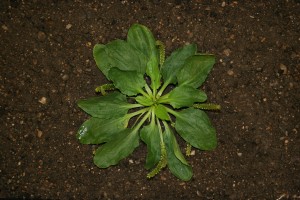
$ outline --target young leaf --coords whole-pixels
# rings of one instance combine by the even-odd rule
[[[135,99],[138,103],[144,106],[149,106],[153,105],[153,101],[150,99],[144,96],[137,96]]]
[[[208,117],[204,111],[199,110],[192,108],[188,108],[177,113],[176,116],[175,128],[178,133],[180,134],[182,138],[193,146],[199,149],[204,150],[212,150],[216,147],[217,143],[216,135],[215,130],[211,124]]]
[[[160,104],[156,105],[154,107],[154,112],[157,118],[162,119],[160,120],[165,120],[170,121],[170,117],[166,109],[166,107]]]
[[[140,136],[142,141],[147,145],[147,155],[145,168],[147,169],[151,169],[152,168],[159,162],[160,158],[160,153],[161,155],[160,148],[160,139],[158,127],[154,123],[143,127],[140,132]]]
[[[95,60],[98,67],[109,80],[108,72],[111,68],[116,67],[122,70],[129,71],[136,71],[140,73],[144,74],[146,70],[146,66],[148,61],[144,55],[135,49],[131,46],[125,41],[121,40],[115,40],[105,45],[99,44],[95,45],[93,51],[93,55]]]
[[[94,117],[101,118],[112,118],[120,116],[123,116],[128,112],[129,108],[129,104],[126,99],[126,96],[118,92],[114,92],[107,95],[106,96],[94,97],[87,99],[83,100],[79,100],[77,104],[82,109],[87,113]]]
[[[139,146],[139,138],[137,130],[133,129],[125,129],[125,130],[121,132],[112,140],[106,143],[98,148],[95,153],[94,159],[94,163],[100,168],[106,168],[112,165],[116,165],[120,160],[126,157],[132,153],[135,148]]]
[[[171,91],[171,92],[166,95],[166,98],[162,97],[163,99],[160,101],[163,103],[169,103],[174,108],[188,107],[193,105],[194,103],[198,102],[202,102],[206,101],[207,97],[205,93],[203,91],[199,90],[187,85],[182,85],[178,87],[177,87]]]
[[[176,84],[177,81],[176,76],[176,75],[180,69],[181,69],[184,64],[186,59],[191,56],[195,54],[197,50],[197,46],[194,44],[190,44],[178,49],[171,54],[165,61],[161,69],[162,75],[165,82]]]
[[[111,119],[102,119],[94,117],[92,117],[83,123],[79,129],[77,133],[77,139],[79,139],[82,144],[99,144],[110,141],[111,140],[120,132],[124,130],[125,130],[125,126],[126,120],[124,117],[120,117]]]
[[[215,57],[212,55],[194,55],[187,59],[184,65],[181,70],[177,73],[177,77],[179,86],[182,85],[188,85],[192,87],[197,88],[202,85],[215,62]]]
[[[168,166],[170,170],[174,175],[182,180],[186,181],[190,180],[193,174],[191,166],[189,165],[188,164],[183,155],[180,149],[175,137],[170,128],[169,128],[167,123],[163,123],[165,124],[165,129],[164,140],[166,145],[167,151],[167,156]]]
[[[158,56],[152,56],[147,64],[146,72],[149,77],[150,77],[151,81],[151,87],[155,92],[156,94],[156,90],[160,87],[161,83],[161,76],[160,71],[158,65],[158,60],[155,58]]]
[[[143,74],[139,73],[136,71],[124,71],[117,68],[111,68],[109,71],[108,75],[110,79],[114,82],[115,87],[119,89],[122,93],[128,95],[128,96],[132,96],[136,95],[141,91],[143,87],[146,83],[144,79]]]

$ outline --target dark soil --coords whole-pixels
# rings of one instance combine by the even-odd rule
[[[240,1],[176,0],[167,2],[158,0],[140,1],[87,1],[54,0],[42,1],[0,0],[0,44],[1,48],[0,71],[0,124],[1,128],[0,141],[0,198],[71,199],[279,199],[300,199],[300,141],[299,137],[300,81],[300,6],[299,0],[257,1]],[[144,168],[146,149],[144,143],[128,158],[121,161],[119,165],[103,170],[94,165],[92,159],[93,146],[81,145],[76,138],[76,131],[88,116],[76,106],[76,100],[94,96],[94,87],[108,82],[97,68],[92,56],[92,48],[97,43],[105,43],[118,38],[125,39],[129,27],[136,21],[150,28],[156,37],[166,44],[167,54],[187,43],[196,43],[200,52],[214,53],[218,61],[203,88],[207,92],[210,102],[222,104],[222,111],[218,113],[208,112],[217,130],[218,146],[216,150],[207,152],[196,150],[196,154],[188,159],[194,169],[194,175],[191,181],[185,182],[176,179],[167,169],[149,181],[146,177],[147,172]]]

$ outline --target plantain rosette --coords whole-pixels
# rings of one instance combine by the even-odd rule
[[[199,89],[215,63],[215,57],[211,55],[197,54],[196,45],[190,44],[176,50],[165,60],[165,51],[163,43],[156,41],[149,28],[139,24],[135,24],[130,27],[126,40],[115,40],[105,45],[101,44],[94,45],[93,55],[98,67],[111,83],[99,87],[95,90],[101,92],[102,96],[93,97],[78,101],[78,106],[91,116],[88,120],[84,122],[78,130],[77,137],[82,144],[100,144],[94,155],[94,163],[100,168],[105,168],[114,165],[131,154],[140,144],[140,138],[147,146],[147,154],[145,168],[151,170],[146,177],[152,178],[163,168],[167,166],[176,177],[185,181],[190,180],[192,176],[192,169],[182,153],[173,131],[178,133],[181,138],[187,142],[188,147],[192,146],[201,150],[213,150],[217,146],[216,132],[203,109],[219,110],[221,106],[206,103],[207,97],[204,91]],[[166,94],[166,87],[172,84],[175,88]],[[128,123],[131,118],[135,119],[135,123]],[[110,89],[114,91],[107,93]]]

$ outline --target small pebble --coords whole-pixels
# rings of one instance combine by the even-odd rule
[[[164,176],[162,176],[159,178],[163,181],[166,181],[168,179]]]
[[[263,71],[261,67],[257,68],[256,69],[257,72],[262,72]]]
[[[66,27],[66,29],[69,29],[73,26],[71,24],[67,24]]]
[[[192,150],[190,154],[192,156],[194,156],[196,152],[194,151],[196,150]]]
[[[42,97],[39,101],[39,103],[44,104],[48,103],[47,102],[47,98],[46,97]]]
[[[69,79],[69,76],[66,74],[62,76],[62,79],[65,81]]]
[[[227,73],[228,75],[233,76],[234,75],[234,71],[232,70],[228,70]]]
[[[224,51],[223,49],[223,54],[224,54],[228,57],[230,55],[231,51],[230,49],[225,49]]]
[[[287,140],[285,140],[284,143],[286,145],[288,145],[289,141]]]
[[[39,138],[41,138],[43,134],[43,132],[38,129],[36,131],[36,136]]]
[[[87,47],[91,47],[92,43],[91,42],[87,42],[86,45]]]
[[[2,25],[2,29],[6,31],[8,31],[8,27],[6,25]]]
[[[33,59],[32,61],[33,65],[37,65],[38,61],[37,59]]]
[[[40,31],[39,31],[37,36],[39,41],[45,41],[46,37],[46,34],[44,32]]]
[[[281,65],[279,66],[281,71],[282,71],[282,74],[286,75],[288,70],[287,71],[287,67],[283,64],[279,64]]]

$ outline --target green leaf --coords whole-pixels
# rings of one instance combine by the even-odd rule
[[[94,159],[94,163],[100,168],[106,168],[112,165],[116,165],[119,161],[125,158],[131,154],[135,148],[139,146],[139,138],[137,130],[133,129],[125,129],[125,130],[121,132],[112,140],[106,143],[98,148],[95,153]]]
[[[174,88],[171,92],[166,95],[168,97],[162,102],[166,102],[170,104],[174,108],[188,107],[193,105],[194,103],[198,102],[202,102],[206,101],[207,97],[205,93],[203,91],[199,90],[187,85],[181,85],[181,86]]]
[[[111,68],[116,67],[122,70],[129,71],[136,71],[143,74],[145,73],[148,60],[144,55],[135,49],[125,41],[121,40],[114,40],[106,45],[98,44],[94,46],[93,53],[94,58],[98,67],[107,78],[109,79],[108,73]]]
[[[208,117],[204,111],[198,110],[193,108],[189,108],[177,113],[176,116],[175,128],[177,132],[181,135],[182,138],[193,146],[199,149],[204,150],[212,150],[216,148],[217,142],[215,130],[211,123],[210,122]]]
[[[121,117],[113,119],[103,119],[92,117],[83,123],[79,129],[77,133],[77,139],[79,139],[82,144],[99,144],[110,141],[111,140],[120,132],[124,130],[125,130],[126,120],[124,117]]]
[[[182,154],[174,135],[166,123],[163,124],[165,124],[165,128],[164,141],[166,145],[167,151],[167,156],[168,166],[170,170],[174,175],[182,180],[186,181],[190,180],[193,174],[191,166],[189,165]]]
[[[158,127],[154,123],[143,127],[140,132],[140,136],[142,141],[147,145],[147,152],[146,163],[145,168],[148,169],[152,168],[159,162],[160,158],[160,153],[161,155],[160,148],[160,139]]]
[[[197,50],[197,46],[194,44],[190,44],[178,49],[171,54],[165,61],[161,69],[162,75],[165,82],[176,84],[177,80],[176,75],[178,72],[183,66],[186,60],[186,59],[195,54]]]
[[[106,77],[107,77],[109,69],[112,67],[112,59],[109,57],[108,56],[106,52],[106,46],[102,44],[96,44],[93,49],[93,56],[97,66],[102,72]]]
[[[151,87],[157,89],[160,85],[160,81],[161,77],[158,65],[159,65],[159,53],[157,48],[155,39],[153,35],[150,30],[146,27],[142,25],[138,24],[133,24],[135,25],[132,25],[128,32],[127,40],[130,45],[140,52],[143,53],[147,60],[147,65],[146,72],[149,77],[150,75],[151,81]]]
[[[166,107],[160,104],[156,105],[154,107],[154,112],[157,118],[161,119],[162,120],[166,120],[170,121],[170,117],[167,111]]]
[[[192,87],[197,88],[202,85],[213,66],[215,62],[215,57],[212,55],[196,55],[187,59],[184,65],[181,70],[177,73],[177,77],[179,86],[182,85],[188,85]]]
[[[161,76],[160,71],[158,66],[158,62],[155,57],[154,55],[153,58],[152,56],[147,64],[146,72],[149,77],[150,77],[151,81],[151,88],[155,91],[160,87],[161,83]]]
[[[131,26],[128,32],[127,38],[127,42],[133,47],[140,52],[143,53],[148,60],[154,55],[157,55],[157,51],[155,38],[154,37],[150,30],[146,27],[142,25],[138,24],[135,24]]]
[[[153,103],[152,99],[150,99],[144,96],[137,96],[135,99],[138,103],[144,106],[149,106],[153,105]]]
[[[85,111],[87,113],[94,117],[101,118],[112,118],[120,116],[123,116],[128,112],[129,108],[129,104],[126,99],[126,96],[118,92],[114,92],[109,94],[105,96],[96,97],[92,97],[88,99],[83,100],[79,100],[77,103],[79,107]]]
[[[136,95],[141,91],[143,87],[146,83],[144,79],[144,75],[136,71],[124,71],[117,68],[111,68],[109,71],[108,75],[110,79],[114,82],[115,87],[119,89],[122,93],[128,95],[128,96],[132,96]]]

